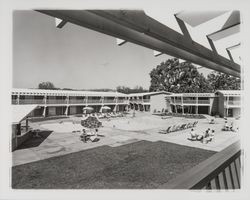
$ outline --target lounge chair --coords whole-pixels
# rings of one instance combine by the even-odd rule
[[[186,129],[185,128],[186,124],[182,124],[180,128],[180,130]]]
[[[195,136],[190,135],[190,137],[186,138],[191,141],[196,141],[197,139],[197,137]]]
[[[195,127],[198,122],[199,121],[196,121],[194,122],[192,127]]]
[[[171,129],[170,128],[170,132],[173,132],[177,130],[175,129],[179,126],[173,125]]]
[[[188,128],[192,128],[193,127],[191,123],[188,123],[186,127]]]
[[[178,131],[180,129],[180,125],[175,126],[173,129],[175,129],[171,131]]]

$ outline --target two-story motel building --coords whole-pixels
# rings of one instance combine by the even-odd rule
[[[214,93],[189,93],[171,94],[165,99],[170,102],[171,111],[177,113],[181,113],[185,114],[186,113],[199,114],[218,115],[221,117],[236,117],[240,116],[241,98],[241,90],[219,90]]]
[[[36,104],[37,108],[30,114],[30,117],[45,117],[66,115],[65,116],[81,114],[83,113],[83,108],[88,106],[93,108],[93,112],[101,112],[103,107],[106,106],[110,107],[110,111],[123,111],[131,109],[148,112],[161,112],[166,110],[170,112],[181,113],[205,114],[212,115],[219,115],[222,117],[230,116],[234,117],[240,115],[241,96],[241,92],[236,90],[219,90],[214,93],[183,93],[175,94],[163,91],[153,92],[126,94],[115,92],[105,92],[83,91],[59,90],[27,89],[12,89],[12,104],[23,105]]]

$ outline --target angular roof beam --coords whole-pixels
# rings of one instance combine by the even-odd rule
[[[240,72],[240,66],[237,64],[232,62],[226,58],[220,55],[215,55],[214,52],[203,46],[194,41],[187,40],[183,35],[177,32],[155,20],[148,16],[142,11],[131,11],[117,10],[119,11],[113,10],[93,10],[89,11],[96,14],[104,18],[114,22],[118,24],[129,28],[137,31],[171,45],[177,48],[188,52],[198,57],[215,63],[219,65],[223,68],[228,68],[233,70],[236,72]],[[194,63],[197,61],[191,57],[192,58],[186,59]]]
[[[67,21],[57,18],[55,18],[56,27],[58,28],[62,28],[67,22]]]
[[[81,26],[87,28],[131,42],[166,54],[183,59],[208,68],[235,76],[240,77],[240,66],[221,56],[214,56],[214,53],[210,50],[192,41],[188,41],[179,33],[145,15],[144,11],[114,11],[100,10],[96,11],[92,10],[91,11],[81,10],[38,10],[38,11],[51,16],[56,17]]]

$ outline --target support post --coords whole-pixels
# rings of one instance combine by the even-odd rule
[[[198,93],[196,96],[196,114],[198,114],[198,105],[199,107],[198,102]]]
[[[226,109],[226,117],[228,117],[228,112],[229,108],[228,110],[229,100],[229,96],[227,96],[227,102],[226,106],[227,104]]]
[[[43,117],[46,117],[46,106],[44,106],[43,115]]]
[[[28,131],[28,127],[29,125],[28,120],[28,116],[26,119],[26,133]]]
[[[20,102],[20,94],[18,92],[17,98],[17,102],[16,102],[19,106]]]
[[[68,108],[69,106],[67,104],[65,111],[65,113],[64,113],[67,117],[68,115]]]
[[[182,114],[184,114],[184,109],[183,100],[183,96],[181,96],[181,100],[182,108]]]

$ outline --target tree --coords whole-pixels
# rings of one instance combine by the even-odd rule
[[[191,93],[206,92],[210,92],[212,91],[212,87],[208,84],[208,82],[201,72],[200,74],[194,65],[193,65],[189,62],[179,63],[179,59],[173,58],[175,59],[169,59],[165,62],[163,62],[151,71],[150,74],[151,80],[150,91],[157,91],[164,90],[169,92],[180,93]]]
[[[241,83],[241,79],[239,78],[234,77],[229,75],[214,71],[208,75],[207,79],[209,83],[212,87],[213,88],[213,92],[217,90],[240,90]]]
[[[130,88],[125,86],[118,86],[117,88],[116,86],[116,91],[122,93],[128,94],[133,93],[138,93],[147,92],[149,91],[145,89],[141,86],[135,86],[134,88]]]
[[[56,88],[55,88],[54,84],[50,82],[41,82],[43,83],[39,83],[38,88],[41,89],[58,89]]]

